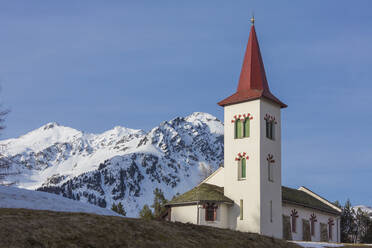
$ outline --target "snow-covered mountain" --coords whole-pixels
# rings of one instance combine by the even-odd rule
[[[364,205],[358,205],[353,207],[356,212],[358,209],[360,209],[364,212],[366,212],[372,219],[372,207]]]
[[[90,204],[72,200],[64,197],[49,193],[17,188],[15,187],[0,186],[0,208],[22,208],[38,210],[46,210],[68,212],[81,212],[98,214],[102,215],[121,216],[114,211],[107,209],[101,208],[97,206]]]
[[[145,203],[150,204],[153,198],[153,190],[157,187],[163,190],[167,198],[171,198],[174,194],[183,192],[193,187],[200,181],[202,168],[209,167],[214,170],[223,162],[223,123],[211,114],[197,112],[185,117],[178,117],[170,121],[165,121],[148,132],[121,127],[117,127],[101,134],[88,134],[72,128],[62,126],[56,123],[49,123],[18,138],[5,140],[0,142],[1,155],[0,160],[0,182],[7,184],[14,184],[20,188],[35,189],[60,194],[66,197],[94,204],[108,208],[114,203],[122,202],[129,216],[137,216],[139,210]]]

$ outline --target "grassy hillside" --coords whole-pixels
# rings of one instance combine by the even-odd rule
[[[190,224],[172,223],[156,221],[146,221],[137,219],[123,218],[111,216],[104,216],[82,213],[68,213],[36,210],[16,209],[0,209],[0,247],[64,247],[130,247],[139,248],[143,247],[160,248],[175,247],[179,248],[186,247],[198,248],[199,247],[241,247],[264,248],[272,247],[295,248],[300,246],[280,240],[254,234],[194,225]]]

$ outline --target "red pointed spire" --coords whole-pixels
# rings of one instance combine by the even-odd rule
[[[287,107],[287,105],[283,103],[278,99],[270,92],[268,83],[266,78],[265,71],[257,38],[254,25],[252,25],[247,46],[243,64],[240,76],[238,87],[236,93],[218,103],[221,106],[223,106],[243,102],[253,100],[264,97],[271,100],[280,105],[281,109]]]

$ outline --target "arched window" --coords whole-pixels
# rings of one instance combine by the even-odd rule
[[[240,162],[241,170],[241,178],[244,179],[246,178],[246,159],[244,158],[242,158]]]
[[[248,158],[249,160],[249,155],[248,157],[244,151],[243,153],[239,153],[237,157],[236,156],[235,161],[237,161],[238,165],[238,180],[243,180],[246,178],[247,162]]]
[[[296,209],[293,209],[291,212],[291,216],[292,228],[292,232],[295,233],[296,233],[296,228],[297,220],[298,216],[299,218],[298,213]]]
[[[266,120],[266,137],[273,140],[274,138],[274,126],[272,121],[270,121]]]
[[[249,118],[245,118],[244,123],[244,137],[249,137],[250,135],[250,120]]]
[[[276,139],[275,138],[275,124],[277,124],[275,117],[274,117],[268,114],[266,114],[265,118],[264,118],[266,122],[266,137],[272,140]]]
[[[254,119],[253,118],[250,114],[250,113],[246,114],[235,115],[233,120],[230,122],[234,123],[234,136],[237,140],[237,138],[242,138],[249,137],[250,135],[250,120]]]
[[[314,236],[315,234],[315,222],[317,222],[317,218],[315,214],[316,213],[312,213],[310,217],[310,222],[311,228],[310,226],[311,230],[311,235]]]
[[[235,138],[242,138],[243,136],[243,121],[242,121],[239,119],[238,118],[235,122]]]
[[[267,158],[268,168],[268,179],[270,182],[274,182],[274,167],[275,159],[274,161],[273,156],[272,154],[268,154]]]

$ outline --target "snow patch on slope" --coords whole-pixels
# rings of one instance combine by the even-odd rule
[[[359,205],[352,207],[356,210],[360,209],[359,208],[363,211],[368,213],[372,213],[372,207],[364,205]]]
[[[339,244],[330,243],[322,242],[315,242],[297,241],[289,241],[296,244],[302,247],[311,248],[320,248],[337,247],[342,247],[345,245]]]
[[[368,214],[371,219],[372,217],[372,207],[364,205],[357,205],[352,208],[356,211],[355,212],[359,211],[357,210],[360,209],[364,212],[367,213],[367,216]]]
[[[22,208],[38,210],[45,210],[67,212],[79,212],[92,213],[102,215],[121,216],[116,213],[108,209],[103,208],[90,204],[84,203],[59,196],[54,194],[17,188],[14,187],[0,186],[0,208]]]
[[[320,242],[316,242],[298,241],[288,241],[294,243],[302,247],[309,248],[322,248],[339,247],[348,247],[347,244],[334,243]],[[363,248],[364,246],[368,247],[372,246],[372,244],[363,244]]]

